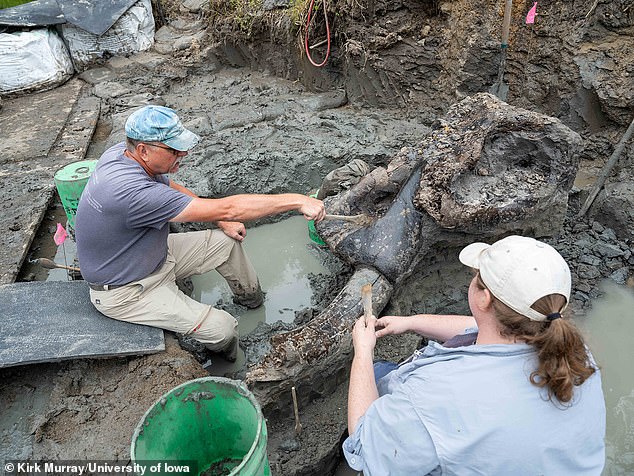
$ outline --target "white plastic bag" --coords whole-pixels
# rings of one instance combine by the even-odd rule
[[[148,49],[154,44],[154,19],[152,13],[151,0],[139,0],[118,19],[109,30],[100,36],[91,33],[69,23],[62,24],[62,34],[68,45],[73,64],[78,72],[85,70],[90,64],[101,58],[113,56],[123,56]]]
[[[42,28],[29,31],[9,33],[0,33],[0,94],[10,94],[50,89],[67,81],[75,73],[67,48],[56,32],[47,28]]]

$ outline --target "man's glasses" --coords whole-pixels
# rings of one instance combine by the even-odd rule
[[[169,151],[172,155],[176,155],[180,152],[179,151],[171,147],[163,145],[157,144],[147,144],[146,142],[146,145],[163,149]]]

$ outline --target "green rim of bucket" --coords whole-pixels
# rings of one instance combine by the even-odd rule
[[[251,458],[258,449],[262,432],[262,427],[265,423],[259,402],[255,398],[243,382],[223,377],[219,377],[211,376],[190,380],[179,385],[159,397],[149,408],[144,414],[137,425],[133,434],[130,450],[130,457],[132,462],[136,464],[136,442],[143,430],[144,425],[154,408],[162,403],[166,397],[179,391],[190,385],[198,383],[213,382],[224,384],[234,387],[240,394],[248,399],[255,409],[258,419],[256,434],[253,443],[248,451],[243,457],[242,462],[231,471],[227,476],[232,476],[237,474],[249,464]],[[198,468],[200,474],[204,468]],[[266,456],[266,447],[265,449],[265,458]]]
[[[82,181],[87,181],[96,167],[98,161],[93,159],[89,160],[85,160],[72,163],[67,165],[56,171],[54,178],[55,181],[69,182]]]

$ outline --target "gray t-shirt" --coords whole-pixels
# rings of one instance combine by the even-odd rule
[[[169,231],[169,220],[179,214],[191,201],[191,197],[170,187],[167,174],[151,178],[138,163],[124,156],[125,144],[119,143],[108,149],[101,157],[81,197],[76,214],[75,231],[79,259],[82,275],[86,281],[95,284],[124,284],[141,279],[152,273],[164,263],[167,255],[167,238]]]

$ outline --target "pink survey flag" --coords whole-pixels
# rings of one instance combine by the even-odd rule
[[[532,7],[529,11],[526,17],[526,24],[532,24],[535,22],[535,18],[537,5],[538,1],[535,1]]]
[[[59,223],[57,223],[57,227],[56,231],[54,235],[54,240],[55,244],[59,246],[60,245],[64,242],[67,237],[67,233],[64,227]]]

